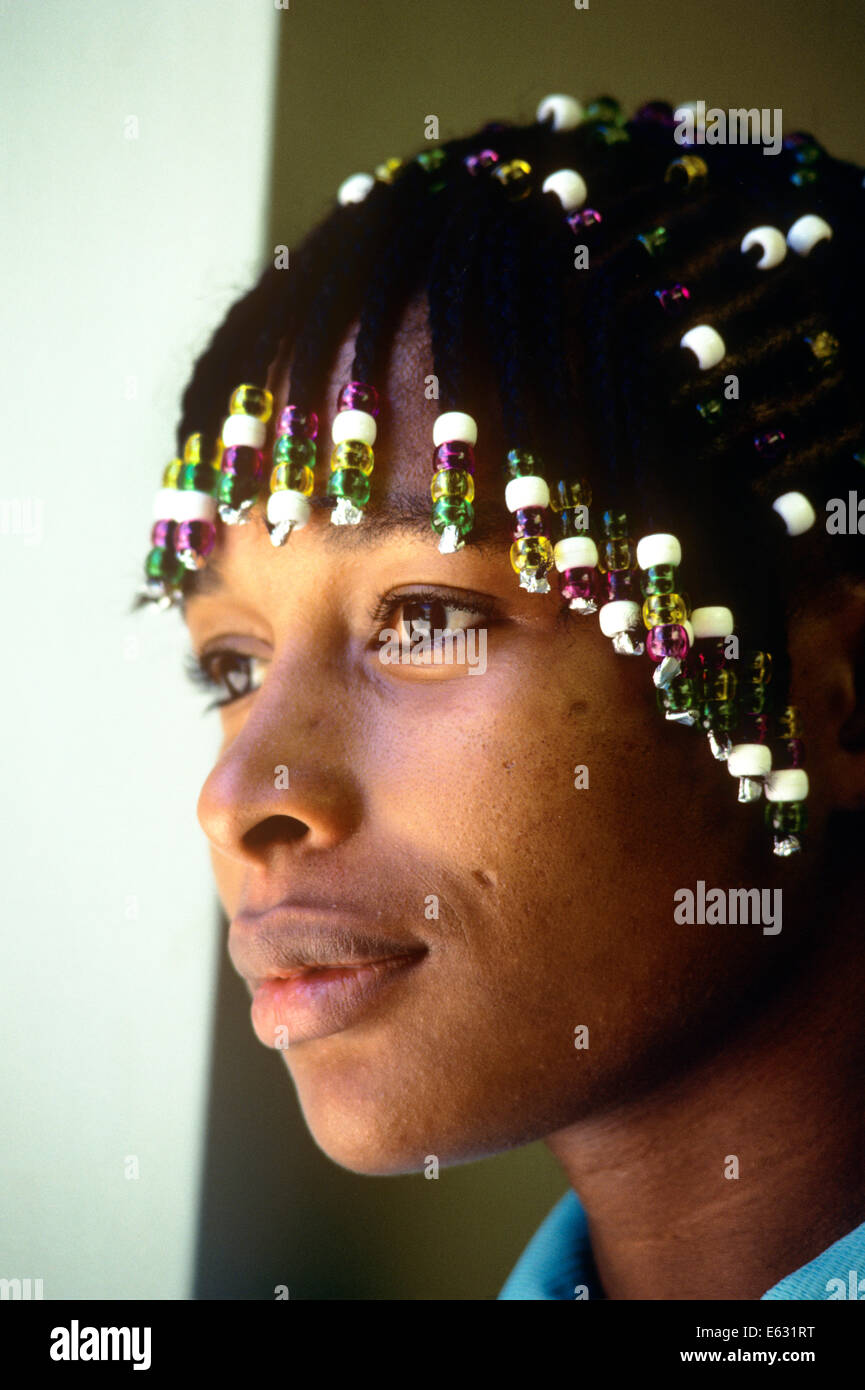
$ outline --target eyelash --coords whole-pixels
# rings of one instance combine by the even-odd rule
[[[437,589],[420,589],[409,592],[396,594],[390,593],[381,596],[369,610],[369,621],[385,627],[387,620],[406,605],[439,603],[446,608],[477,615],[491,622],[495,609],[495,603],[484,596]],[[193,652],[187,653],[184,660],[185,673],[195,686],[206,691],[223,688],[227,672],[223,668],[221,676],[213,674],[219,663],[230,664],[235,668],[263,659],[228,648],[217,648],[198,658]],[[232,704],[253,691],[244,691],[215,699],[205,706],[205,712]]]

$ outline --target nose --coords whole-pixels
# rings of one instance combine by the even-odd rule
[[[290,673],[275,663],[262,687],[253,696],[249,715],[232,741],[225,747],[201,788],[197,808],[198,820],[214,851],[249,868],[261,868],[284,846],[293,854],[333,848],[357,831],[361,817],[361,791],[345,737],[351,722],[345,715],[345,690],[325,692],[322,682],[299,678],[296,670]]]

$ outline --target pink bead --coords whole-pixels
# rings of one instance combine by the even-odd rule
[[[574,567],[561,572],[560,590],[562,597],[569,602],[576,598],[586,601],[594,601],[597,596],[597,570],[593,567]]]
[[[604,573],[604,582],[608,601],[618,601],[632,599],[635,592],[635,570],[628,569],[626,570],[612,570]]]
[[[499,162],[499,155],[493,149],[485,149],[477,154],[467,156],[464,162],[469,174],[476,175],[481,171],[492,167]]]
[[[452,468],[460,469],[470,473],[474,474],[475,458],[473,447],[465,442],[457,441],[446,441],[434,450],[434,471]]]
[[[766,714],[745,713],[742,718],[743,742],[763,744],[767,742],[769,735],[769,718]]]
[[[350,381],[341,389],[338,400],[337,410],[361,410],[376,417],[379,410],[379,399],[377,390],[371,385],[358,381]]]
[[[689,643],[686,630],[679,624],[661,624],[649,628],[646,637],[646,650],[653,661],[658,662],[667,657],[682,659],[687,655]]]
[[[151,536],[151,542],[152,546],[162,548],[167,548],[171,547],[174,528],[176,523],[172,520],[164,519],[156,521],[152,529]]]
[[[213,549],[216,538],[215,526],[210,522],[203,520],[193,520],[179,523],[175,540],[175,548],[178,553],[188,550],[194,551],[202,557],[207,557]]]
[[[282,411],[279,417],[276,433],[280,435],[301,436],[312,440],[316,439],[318,428],[318,417],[314,411],[305,412],[295,405],[289,404]]]
[[[588,208],[574,213],[567,217],[566,221],[572,232],[577,233],[602,223],[602,216],[596,209]]]
[[[233,475],[240,475],[249,480],[259,479],[263,476],[264,468],[264,461],[262,451],[249,446],[239,445],[226,449],[222,459],[221,470],[224,474]]]
[[[786,765],[793,768],[803,767],[805,751],[803,740],[797,738],[785,741],[783,746],[786,754]]]

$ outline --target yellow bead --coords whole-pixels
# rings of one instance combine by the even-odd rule
[[[200,433],[196,433],[189,436],[185,443],[183,457],[184,463],[194,465],[209,464],[215,469],[220,469],[224,448],[221,438]]]
[[[179,458],[175,458],[164,468],[162,479],[162,487],[167,488],[176,487],[178,482],[180,472],[182,465],[182,460]]]
[[[372,447],[363,441],[357,440],[346,440],[337,445],[333,450],[330,461],[330,467],[333,472],[346,467],[359,469],[366,475],[371,474],[374,464],[374,457]]]
[[[253,385],[246,384],[238,387],[232,394],[229,405],[229,414],[247,414],[265,423],[269,420],[272,412],[273,400],[271,393],[267,390]]]
[[[581,506],[590,507],[592,502],[592,488],[586,479],[563,479],[550,489],[550,506],[556,512],[573,509]]]
[[[531,190],[530,177],[532,171],[530,165],[524,160],[516,159],[499,166],[494,170],[494,175],[504,187],[509,197],[518,200],[527,197]]]
[[[802,737],[802,722],[799,709],[793,706],[787,706],[778,718],[778,731],[781,738],[786,739],[797,739]]]
[[[743,678],[755,684],[766,684],[770,682],[771,678],[772,658],[769,652],[758,651],[754,653],[743,663],[745,667]]]
[[[443,469],[436,472],[433,476],[431,484],[431,495],[434,503],[443,497],[461,498],[469,502],[473,500],[475,491],[473,476],[465,470],[457,469]]]
[[[270,491],[278,491],[288,489],[299,492],[306,496],[311,496],[314,486],[314,475],[312,469],[305,465],[298,465],[290,463],[277,464],[271,472],[270,485]]]
[[[644,600],[642,612],[645,626],[650,627],[661,624],[682,624],[687,618],[687,606],[681,595],[674,593],[651,595]]]
[[[402,166],[404,161],[396,157],[391,157],[376,167],[374,172],[377,180],[390,184],[392,183],[396,175]]]
[[[550,540],[544,536],[528,536],[520,538],[513,543],[510,549],[510,561],[515,572],[520,573],[527,568],[548,570],[553,562],[553,549]]]
[[[735,672],[727,668],[722,669],[712,672],[706,684],[706,698],[720,702],[731,701],[736,697],[737,681]]]
[[[678,183],[682,185],[697,185],[703,183],[708,175],[708,167],[706,163],[701,157],[693,155],[685,155],[673,161],[666,170],[664,179],[665,183]]]

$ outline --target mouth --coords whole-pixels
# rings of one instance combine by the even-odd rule
[[[252,996],[251,1019],[256,1036],[267,1046],[280,1049],[338,1033],[354,1025],[401,982],[405,982],[428,954],[428,947],[417,940],[372,934],[367,924],[355,912],[314,905],[284,903],[261,914],[240,913],[233,921],[229,937],[229,954],[237,971],[245,978]]]

